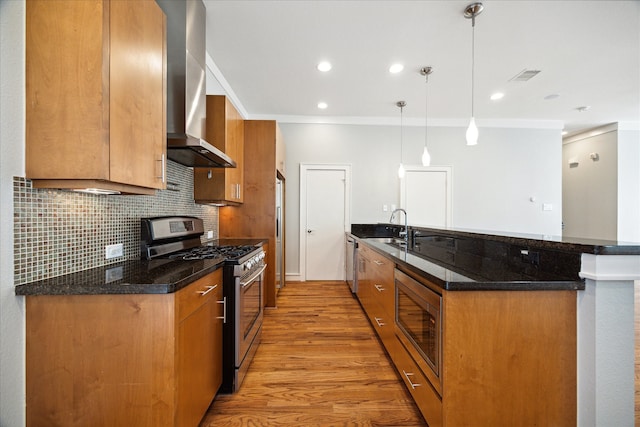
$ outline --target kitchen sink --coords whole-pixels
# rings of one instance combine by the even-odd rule
[[[395,237],[376,237],[372,238],[367,238],[367,240],[382,243],[390,244],[396,246],[402,246],[402,247],[406,246],[406,242],[403,238]]]

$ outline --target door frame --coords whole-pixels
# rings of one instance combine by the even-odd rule
[[[301,281],[306,281],[306,232],[307,226],[306,222],[307,214],[307,194],[306,190],[307,182],[307,175],[309,171],[320,170],[340,170],[345,172],[345,195],[344,224],[345,232],[350,231],[351,205],[351,164],[341,163],[332,164],[330,163],[300,163],[300,205],[299,228],[299,269]]]
[[[452,227],[452,186],[453,182],[452,177],[452,166],[405,166],[405,174],[408,172],[444,172],[446,176],[446,227]],[[406,191],[406,182],[404,177],[400,179],[400,207],[405,208],[407,203],[405,195]]]

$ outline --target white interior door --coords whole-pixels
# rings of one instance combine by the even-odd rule
[[[451,226],[451,167],[406,167],[405,176],[401,181],[401,205],[407,212],[409,225],[433,227],[446,227]]]
[[[304,272],[305,280],[345,280],[345,231],[348,225],[348,194],[347,187],[349,172],[348,168],[342,167],[301,165],[301,222],[301,268]]]

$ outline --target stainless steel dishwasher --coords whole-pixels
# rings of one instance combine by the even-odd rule
[[[357,292],[357,270],[354,266],[356,265],[357,247],[358,245],[355,239],[351,236],[347,234],[346,243],[346,280],[353,294]]]

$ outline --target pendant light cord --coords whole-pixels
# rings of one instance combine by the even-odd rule
[[[401,148],[400,159],[400,163],[402,166],[403,152],[403,107],[401,104],[400,109],[400,115],[401,113],[400,122],[400,136]]]
[[[475,117],[474,114],[474,91],[475,69],[475,14],[472,18],[472,73],[471,86],[472,84],[471,91],[471,118]]]
[[[428,138],[427,139],[428,127],[428,73],[426,73],[425,76],[425,141],[424,145],[426,149],[427,146],[427,142]]]

